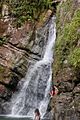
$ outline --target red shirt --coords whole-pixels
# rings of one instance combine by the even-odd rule
[[[53,96],[57,94],[58,92],[58,91],[57,87],[53,86],[56,88],[50,92],[50,95]]]

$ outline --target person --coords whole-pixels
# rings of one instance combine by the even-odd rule
[[[40,114],[39,109],[36,109],[35,112],[35,119],[33,120],[40,120]]]
[[[53,85],[52,90],[50,92],[50,96],[52,99],[53,96],[58,94],[58,90],[56,86]]]

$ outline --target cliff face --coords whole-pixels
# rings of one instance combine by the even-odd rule
[[[26,52],[29,50],[26,50],[26,46],[29,45],[29,40],[32,34],[33,34],[33,30],[31,30],[31,28],[33,29],[32,25],[30,23],[26,23],[23,27],[24,28],[19,29],[13,28],[12,24],[11,26],[11,21],[9,20],[5,22],[3,19],[0,22],[1,29],[0,34],[1,34],[1,38],[0,42],[2,42],[0,48],[0,81],[3,82],[4,82],[12,86],[12,82],[9,84],[10,81],[14,81],[16,79],[18,82],[25,74],[25,72],[27,68],[27,60],[26,60],[29,53],[30,52]]]
[[[8,14],[3,16],[2,17],[0,20],[0,113],[6,113],[6,111],[5,104],[9,104],[6,102],[9,101],[9,100],[13,93],[14,92],[18,90],[17,85],[20,80],[25,76],[30,65],[33,64],[42,58],[45,50],[45,46],[47,41],[46,35],[47,37],[48,32],[48,28],[47,27],[44,31],[44,24],[48,24],[47,23],[52,13],[51,9],[50,11],[49,9],[47,12],[41,13],[39,21],[35,21],[35,22],[30,21],[24,22],[22,26],[17,28],[13,23],[14,19],[15,18],[11,18]],[[9,113],[8,109],[7,112]]]
[[[59,90],[59,92],[58,96],[54,97],[52,103],[53,108],[54,106],[54,116],[55,120],[79,120],[80,118],[80,1],[78,0],[65,0],[60,3],[57,9],[57,36],[55,48],[54,62],[53,65],[53,73],[54,81],[53,79],[54,84],[56,84]]]

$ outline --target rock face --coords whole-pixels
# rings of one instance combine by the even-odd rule
[[[0,81],[2,81],[8,84],[11,82],[9,81],[13,81],[15,80],[14,75],[18,81],[24,76],[28,66],[27,57],[29,53],[25,49],[24,41],[29,41],[30,37],[31,37],[32,31],[31,32],[32,24],[30,27],[30,23],[26,23],[23,28],[19,29],[13,28],[13,26],[11,24],[12,21],[8,20],[7,22],[1,20],[0,23],[1,28],[2,28],[0,32],[1,38],[2,38],[1,41],[2,43],[0,47],[0,77],[1,75]],[[25,44],[27,45],[26,42]],[[5,41],[4,39],[5,37]],[[19,48],[20,47],[22,48]]]
[[[62,1],[59,5],[57,9],[57,38],[55,47],[55,51],[53,67],[53,73],[54,81],[53,79],[54,84],[58,87],[59,90],[59,94],[56,96],[54,96],[52,101],[51,102],[52,108],[53,106],[54,120],[79,120],[80,118],[80,44],[79,46],[80,38],[80,32],[78,32],[80,28],[80,1],[78,0],[65,0],[67,1]]]

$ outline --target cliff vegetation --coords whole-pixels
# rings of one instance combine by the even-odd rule
[[[60,71],[64,72],[64,69],[68,67],[69,67],[74,71],[72,72],[77,73],[77,75],[76,75],[71,79],[75,79],[75,77],[79,77],[80,79],[80,76],[77,76],[79,72],[80,70],[80,10],[78,2],[71,0],[66,0],[68,1],[64,2],[58,6],[57,11],[57,37],[55,49],[55,62],[54,66],[55,72],[54,70],[54,74],[57,78],[57,76],[59,72]]]
[[[58,5],[57,10],[57,15],[56,13],[57,19],[57,37],[56,41],[55,46],[53,69],[53,81],[55,85],[57,85],[59,91],[58,96],[54,97],[51,104],[53,107],[54,116],[55,120],[68,120],[66,119],[73,120],[79,120],[80,118],[80,1],[78,0],[64,0]]]
[[[45,12],[49,9],[52,9],[51,4],[52,6],[52,0],[14,0],[16,1],[10,0],[3,0],[0,5],[0,9],[2,9],[3,4],[6,4],[7,5],[9,9],[9,13],[10,17],[15,18],[14,21],[17,25],[17,27],[19,27],[26,21],[32,21],[33,22],[39,20],[40,15],[44,12]]]

